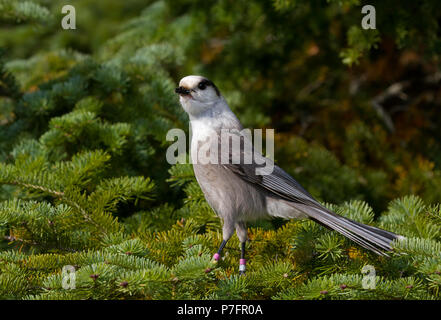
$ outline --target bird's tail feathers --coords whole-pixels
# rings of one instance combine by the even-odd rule
[[[360,223],[338,215],[329,210],[302,205],[302,211],[306,213],[309,217],[311,219],[318,223],[338,232],[344,236],[365,248],[374,252],[379,255],[387,256],[389,255],[383,251],[392,251],[391,243],[395,240],[405,238],[397,234]]]

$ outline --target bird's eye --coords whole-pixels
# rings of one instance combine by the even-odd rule
[[[202,82],[198,84],[198,88],[201,90],[205,90],[206,86],[207,85],[203,82]]]

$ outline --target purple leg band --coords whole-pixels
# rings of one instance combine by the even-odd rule
[[[240,265],[246,265],[246,259],[240,259]]]
[[[221,256],[217,253],[215,253],[213,257],[214,260],[218,261],[220,257]]]

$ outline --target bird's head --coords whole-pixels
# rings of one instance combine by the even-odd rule
[[[190,75],[185,77],[180,80],[179,85],[174,91],[180,95],[180,102],[185,111],[189,114],[195,116],[213,108],[222,98],[222,97],[217,87],[209,80],[201,76]]]

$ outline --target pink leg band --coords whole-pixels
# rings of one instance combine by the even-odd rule
[[[246,259],[240,259],[240,265],[246,265]]]
[[[217,253],[215,253],[213,257],[214,260],[218,261],[220,257],[221,256]]]

